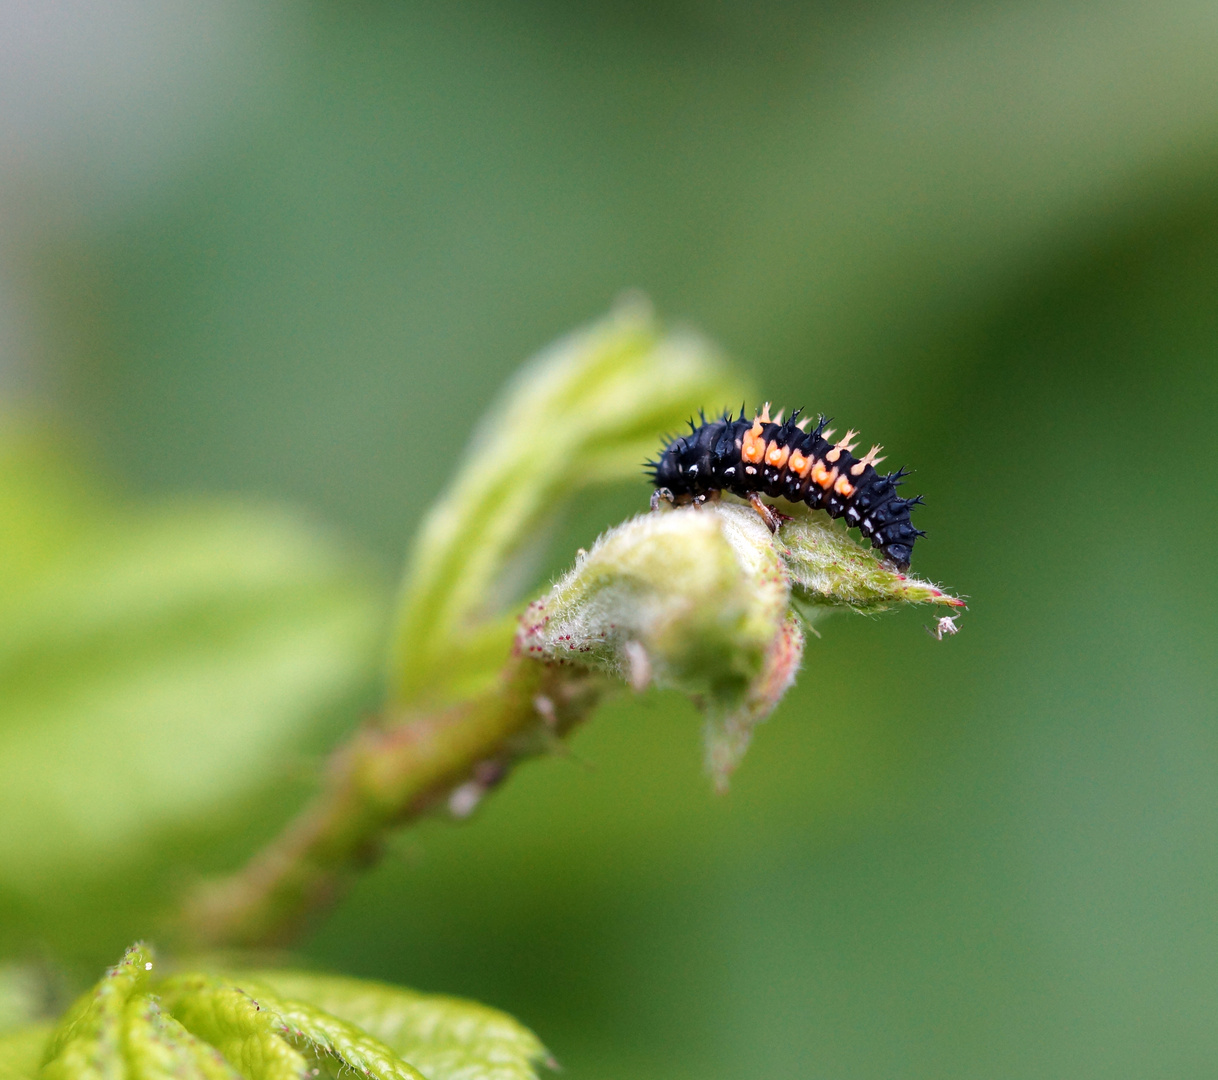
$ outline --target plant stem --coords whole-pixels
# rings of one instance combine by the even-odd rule
[[[543,752],[593,711],[609,681],[583,666],[515,656],[507,663],[495,690],[437,713],[406,716],[367,725],[330,758],[323,791],[261,852],[233,876],[203,884],[188,899],[180,915],[180,931],[193,945],[215,947],[259,947],[283,945],[295,939],[316,913],[334,903],[357,872],[378,860],[389,831],[447,802],[453,816],[466,817],[485,793],[503,779],[517,760]]]

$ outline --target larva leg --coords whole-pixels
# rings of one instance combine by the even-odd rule
[[[650,500],[650,509],[654,512],[659,510],[662,505],[672,506],[675,501],[673,494],[670,489],[662,487],[656,489],[653,493]]]
[[[772,533],[776,533],[785,517],[764,502],[758,494],[754,492],[748,494],[749,502]]]

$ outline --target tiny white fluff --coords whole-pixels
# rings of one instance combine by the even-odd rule
[[[959,628],[956,624],[954,616],[943,616],[938,619],[935,628],[926,627],[928,634],[941,641],[945,635],[951,636],[959,632]]]

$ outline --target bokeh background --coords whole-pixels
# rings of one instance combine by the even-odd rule
[[[414,525],[449,473],[431,447],[460,447],[510,371],[553,337],[599,314],[628,286],[719,341],[766,396],[834,414],[912,465],[927,500],[917,570],[972,598],[955,639],[932,641],[920,612],[827,621],[795,689],[760,734],[728,797],[715,798],[701,772],[698,718],[685,701],[659,696],[606,708],[563,758],[526,766],[469,826],[414,829],[301,948],[310,964],[488,1000],[534,1025],[574,1078],[1212,1077],[1218,1067],[1218,782],[1213,467],[1218,449],[1218,6],[1203,1],[726,4],[715,0],[355,2],[8,0],[0,8],[0,401],[10,433],[53,430],[57,466],[33,451],[7,472],[8,540],[35,537],[0,576],[5,588],[0,756],[9,777],[0,810],[0,944],[9,957],[47,956],[92,975],[137,934],[155,934],[155,911],[193,873],[237,864],[308,787],[318,752],[376,700],[378,629]],[[69,582],[33,669],[20,647],[22,574],[101,515],[122,536],[139,517],[148,611],[185,579],[194,598],[127,637],[105,626],[83,646]],[[114,654],[189,643],[192,706],[159,697],[162,675],[108,697],[88,689],[114,669]],[[553,564],[647,499],[643,482],[584,500],[555,546]],[[273,625],[304,627],[282,655],[256,652]],[[252,668],[197,662],[199,645],[220,641]],[[10,492],[46,468],[26,520]],[[105,622],[104,589],[81,608]],[[299,691],[313,719],[281,703]]]

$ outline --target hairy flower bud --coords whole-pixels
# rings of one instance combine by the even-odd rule
[[[873,611],[896,603],[929,602],[960,604],[932,586],[887,569],[821,512],[808,511],[790,519],[773,535],[751,506],[726,502],[641,515],[607,532],[543,598],[531,604],[522,619],[516,647],[521,654],[559,663],[576,663],[618,677],[637,691],[649,685],[677,690],[696,700],[707,717],[707,763],[720,787],[742,758],[755,725],[771,712],[796,677],[805,640],[796,611],[808,622],[834,607]]]

